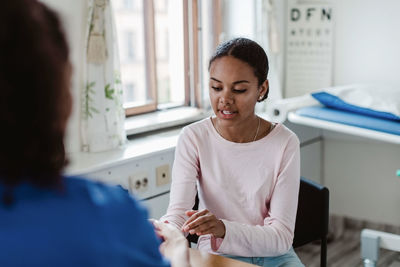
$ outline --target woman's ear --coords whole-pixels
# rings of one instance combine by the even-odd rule
[[[259,88],[260,88],[259,96],[258,97],[258,101],[261,101],[267,98],[269,91],[269,83],[267,78],[261,85]]]

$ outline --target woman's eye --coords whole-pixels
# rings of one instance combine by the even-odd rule
[[[238,93],[242,93],[246,92],[247,89],[233,89],[233,92]]]
[[[223,89],[220,87],[216,87],[212,86],[210,87],[216,91],[220,91]]]

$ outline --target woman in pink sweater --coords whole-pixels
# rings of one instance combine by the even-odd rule
[[[300,178],[299,141],[295,134],[281,124],[275,124],[260,118],[255,113],[255,104],[267,99],[269,88],[267,77],[268,69],[268,60],[264,51],[256,42],[243,38],[237,38],[219,45],[209,63],[209,95],[215,116],[189,125],[182,130],[176,149],[172,177],[170,201],[167,214],[160,219],[174,225],[185,232],[199,235],[198,248],[205,251],[230,257],[262,266],[303,266],[292,248]],[[197,191],[199,199],[199,210],[192,210]]]

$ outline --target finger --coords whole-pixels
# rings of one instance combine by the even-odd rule
[[[161,222],[159,221],[154,221],[155,229],[156,227],[156,232],[159,236],[163,238],[164,239],[169,237],[170,231],[168,227],[170,225]]]
[[[205,220],[204,216],[207,216],[205,215],[204,215],[202,216],[201,216],[190,222],[189,223],[182,226],[182,231],[187,232],[192,229],[196,228],[197,227],[203,223],[205,222]]]
[[[215,221],[217,220],[215,216],[212,214],[210,213],[199,217],[193,221],[189,223],[184,226],[183,230],[187,232],[188,231],[197,227],[200,225],[209,223],[210,222]]]
[[[158,228],[157,223],[158,221],[154,219],[148,219],[148,220],[151,224],[157,231]]]
[[[174,226],[170,224],[157,221],[156,224],[159,229],[158,231],[161,236],[165,239],[169,239],[178,237],[183,236],[182,232]]]
[[[185,212],[186,216],[190,217],[191,216],[197,212],[199,211],[197,210],[189,210]]]
[[[188,224],[190,223],[199,217],[208,213],[209,211],[207,209],[203,209],[205,210],[199,211],[191,215],[187,221],[183,224],[182,229]]]
[[[206,229],[200,229],[195,233],[198,235],[212,234],[214,237],[219,238],[217,237],[223,238],[225,235],[225,227],[224,223],[220,220],[215,220],[217,221],[213,221],[211,225]]]
[[[159,230],[156,230],[155,233],[157,237],[163,241],[164,241],[164,238]]]
[[[198,212],[198,210],[189,210],[185,212],[185,215],[189,217],[189,218]],[[181,228],[182,232],[184,228],[188,222],[188,221],[189,220],[185,221]]]
[[[222,221],[218,220],[214,220],[216,221],[213,221],[206,226],[207,225],[203,225],[197,228],[196,228],[194,233],[198,235],[198,236],[202,235],[211,234],[215,237],[219,237],[223,238],[225,235],[225,226]]]
[[[218,221],[215,219],[210,220],[206,219],[205,219],[195,224],[191,225],[184,229],[190,234],[196,234],[200,235],[205,233],[204,232],[216,227]]]
[[[195,232],[195,234],[199,236],[204,235],[210,234],[214,235],[215,233],[215,227],[210,227],[212,228],[209,228],[201,230]]]
[[[210,234],[214,234],[216,228],[215,227],[214,223],[209,222],[198,226],[194,228],[189,231],[190,234],[195,234],[199,236],[201,235]]]
[[[149,220],[153,225],[158,227],[161,223],[162,224],[163,223],[157,220],[151,219],[149,219]]]
[[[161,253],[161,254],[165,255],[165,249],[166,251],[165,245],[166,247],[165,242],[164,242],[160,244],[159,249]]]

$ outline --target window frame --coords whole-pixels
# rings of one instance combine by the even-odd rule
[[[183,12],[184,66],[184,87],[185,85],[184,94],[185,94],[183,106],[202,108],[201,94],[200,65],[199,42],[199,34],[201,34],[201,29],[199,26],[199,0],[181,0],[183,3]],[[139,106],[129,106],[125,107],[125,113],[127,117],[159,110],[158,109],[158,98],[156,52],[155,23],[155,13],[154,0],[143,0],[143,7],[145,54],[146,86],[145,91],[153,101]]]

